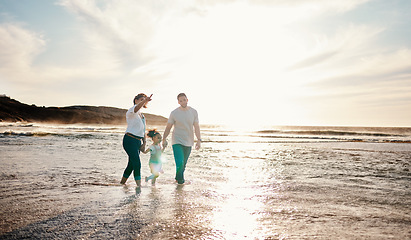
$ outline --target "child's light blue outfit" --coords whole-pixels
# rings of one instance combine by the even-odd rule
[[[146,181],[158,177],[159,173],[163,173],[162,164],[161,158],[162,150],[160,145],[152,145],[149,147],[151,155],[150,156],[149,164],[151,171],[152,175],[146,178]]]

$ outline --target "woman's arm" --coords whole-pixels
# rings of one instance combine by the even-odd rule
[[[146,143],[145,137],[142,141],[142,145],[140,147],[140,152],[146,153],[143,151],[145,151]]]

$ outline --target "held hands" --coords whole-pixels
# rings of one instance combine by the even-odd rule
[[[166,148],[168,144],[167,140],[164,139],[162,142],[163,148],[164,150]]]
[[[145,152],[146,144],[146,139],[144,138],[142,142],[142,144],[140,148],[141,153],[142,152]]]

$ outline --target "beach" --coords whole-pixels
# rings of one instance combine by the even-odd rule
[[[165,172],[159,177],[155,186],[145,182],[140,190],[130,178],[125,186],[118,184],[127,162],[127,156],[122,147],[125,126],[95,125],[58,125],[31,123],[0,123],[0,159],[2,167],[0,173],[0,239],[255,239],[411,239],[411,172],[411,128],[296,127],[268,128],[249,131],[217,126],[202,126],[202,148],[198,151],[193,149],[186,170],[187,184],[177,185],[174,180],[175,167],[171,146],[164,151],[163,167]],[[149,154],[142,154],[142,177],[150,175],[148,164]]]

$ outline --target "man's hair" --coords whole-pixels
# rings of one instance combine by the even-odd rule
[[[186,97],[187,98],[186,94],[184,93],[180,93],[179,95],[178,93],[177,100],[181,97]]]

